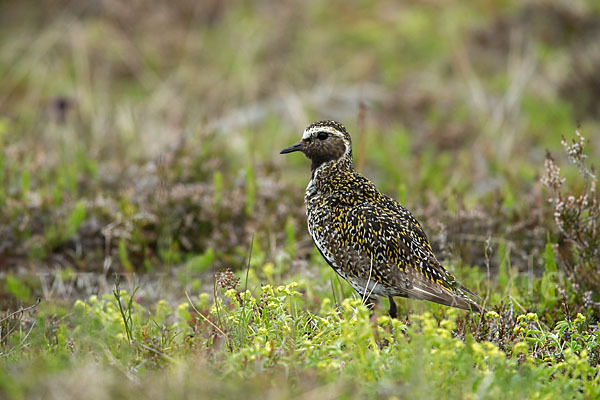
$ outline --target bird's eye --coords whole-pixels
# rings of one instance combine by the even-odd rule
[[[323,140],[327,139],[328,135],[326,132],[319,132],[317,136],[318,139]]]

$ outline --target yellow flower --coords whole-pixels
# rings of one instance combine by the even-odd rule
[[[324,298],[321,303],[320,312],[321,314],[325,314],[332,310],[332,304],[331,299],[327,298]]]
[[[456,329],[456,323],[452,320],[447,319],[442,321],[441,320],[440,326],[445,329],[449,331]]]
[[[528,345],[526,342],[519,342],[513,345],[513,355],[517,355],[521,353],[526,354],[528,353],[529,346]]]
[[[536,313],[528,313],[526,317],[527,317],[527,320],[532,321],[538,322],[538,317]]]
[[[451,339],[452,337],[451,333],[449,330],[441,328],[438,328],[437,331],[438,336],[444,339]]]
[[[476,342],[473,342],[471,346],[472,349],[475,354],[483,356],[485,355],[483,348],[480,343]]]
[[[499,318],[499,314],[497,312],[493,311],[489,311],[486,313],[486,317],[491,318],[497,320]]]
[[[78,299],[74,304],[74,309],[77,310],[81,310],[85,309],[86,305],[86,303],[81,300]]]
[[[586,321],[586,317],[581,314],[582,313],[577,313],[577,315],[574,322],[578,324],[582,323]]]

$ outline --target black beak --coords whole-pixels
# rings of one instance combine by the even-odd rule
[[[280,154],[285,154],[297,151],[301,151],[303,147],[303,143],[301,142],[299,142],[295,144],[282,150],[281,150]]]

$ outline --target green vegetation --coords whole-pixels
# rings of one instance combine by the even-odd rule
[[[449,2],[300,1],[264,3],[222,0],[166,2],[32,2],[3,2],[0,29],[0,398],[236,398],[489,398],[600,398],[600,200],[597,188],[600,147],[599,131],[600,9],[593,0],[559,4],[551,1]],[[384,191],[404,203],[421,221],[441,261],[466,285],[485,299],[488,312],[479,316],[433,304],[401,299],[399,320],[389,320],[381,303],[372,314],[319,256],[307,234],[302,200],[310,169],[304,157],[279,157],[279,150],[297,140],[306,124],[325,117],[342,121],[353,135],[356,165]]]
[[[156,303],[153,313],[133,301],[124,291],[76,302],[70,313],[52,330],[42,317],[35,319],[32,330],[13,335],[6,348],[4,364],[9,365],[11,374],[0,381],[6,394],[16,397],[53,390],[55,395],[66,395],[71,390],[78,390],[76,382],[60,371],[71,371],[82,379],[90,372],[101,374],[93,384],[99,393],[118,393],[122,396],[144,395],[182,397],[192,393],[207,395],[240,395],[246,390],[259,391],[251,382],[264,382],[262,389],[280,397],[320,392],[347,397],[361,396],[434,397],[469,397],[496,398],[502,394],[544,398],[597,397],[600,393],[596,369],[587,360],[600,344],[597,335],[591,334],[585,317],[579,313],[573,321],[559,321],[553,329],[543,327],[535,313],[521,314],[511,332],[502,332],[505,317],[491,311],[480,321],[466,320],[454,309],[444,310],[442,318],[431,313],[415,314],[405,322],[380,315],[375,321],[359,299],[346,299],[336,308],[328,298],[321,302],[321,308],[313,312],[307,309],[306,287],[292,283],[281,287],[265,285],[253,293],[225,287],[219,290],[217,301],[208,308],[199,300],[198,307],[185,303],[173,308],[163,301]],[[510,335],[514,341],[500,345],[463,331],[485,329],[494,342],[505,341],[498,334]],[[34,360],[18,354],[32,352],[22,348],[25,334],[28,347],[36,347]],[[150,384],[140,382],[132,376],[141,377]]]

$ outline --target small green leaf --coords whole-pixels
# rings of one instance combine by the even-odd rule
[[[9,293],[21,301],[28,301],[31,297],[31,292],[30,288],[21,281],[13,276],[10,272],[5,279],[5,287],[8,293]]]
[[[544,254],[545,272],[541,284],[541,293],[548,308],[553,308],[556,302],[556,282],[557,266],[553,247],[548,233]]]
[[[71,212],[67,219],[66,226],[63,237],[64,241],[76,234],[79,228],[84,221],[86,217],[86,210],[84,201],[79,201]]]
[[[122,238],[119,243],[119,259],[121,264],[126,271],[130,271],[130,272],[134,270],[134,268],[128,257],[128,254],[126,245],[126,241]]]
[[[546,273],[557,273],[557,267],[556,260],[553,247],[550,238],[549,233],[547,236],[547,242],[545,248],[544,256],[545,266]]]
[[[214,205],[218,205],[220,204],[222,200],[223,184],[223,177],[221,172],[219,171],[215,171],[213,175],[213,189],[214,193],[213,198],[213,203]]]
[[[246,214],[250,214],[254,209],[256,185],[253,168],[252,166],[248,166],[246,173],[246,209],[245,207]]]
[[[503,289],[507,288],[509,280],[510,260],[510,249],[504,241],[500,241],[498,252],[499,258],[498,282],[499,287]]]
[[[193,272],[202,272],[206,270],[213,264],[215,257],[214,250],[210,247],[204,254],[197,256],[193,257],[186,262],[186,270]]]

